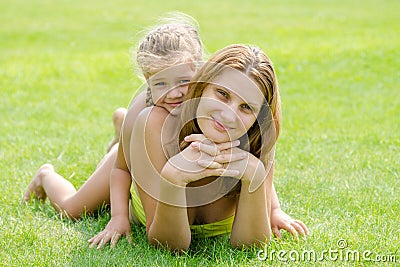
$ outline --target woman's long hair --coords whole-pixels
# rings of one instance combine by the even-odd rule
[[[190,83],[187,98],[191,104],[183,105],[181,116],[181,121],[183,125],[179,133],[179,144],[181,151],[189,145],[184,141],[184,137],[193,134],[202,133],[197,123],[196,117],[196,113],[199,102],[205,88],[219,75],[228,68],[232,68],[245,74],[255,82],[265,98],[256,120],[247,132],[240,139],[240,148],[248,151],[258,158],[263,162],[266,169],[271,167],[274,159],[274,147],[279,134],[281,122],[281,107],[280,98],[276,75],[271,61],[263,51],[257,47],[245,45],[235,44],[224,48],[215,53],[200,69]],[[241,183],[235,182],[234,187],[231,182],[221,182],[223,187],[229,187],[228,189],[222,188],[223,192],[230,192],[225,196],[232,197],[236,197],[240,191]],[[251,191],[256,190],[263,180],[259,180]]]

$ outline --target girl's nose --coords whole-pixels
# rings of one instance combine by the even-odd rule
[[[181,87],[177,87],[172,89],[168,92],[168,95],[167,93],[168,98],[180,98],[184,96],[187,92],[187,87],[183,88]]]

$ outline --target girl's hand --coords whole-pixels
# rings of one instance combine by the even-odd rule
[[[115,247],[121,236],[125,235],[129,243],[132,243],[131,235],[130,223],[128,218],[124,216],[115,216],[111,218],[111,219],[104,230],[99,233],[87,241],[91,243],[90,248],[94,248],[96,245],[98,250],[99,249],[103,248],[109,241],[111,248]]]
[[[293,219],[287,214],[279,208],[276,208],[271,211],[271,227],[274,234],[277,238],[281,238],[282,236],[280,232],[281,228],[289,232],[294,238],[298,238],[299,234],[305,238],[309,233],[308,229],[304,223],[299,220],[295,220]]]

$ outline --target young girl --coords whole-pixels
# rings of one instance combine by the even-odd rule
[[[279,94],[274,71],[268,57],[258,48],[240,45],[232,45],[216,53],[194,78],[190,86],[188,98],[189,104],[184,104],[181,120],[176,116],[171,116],[166,110],[155,107],[143,111],[133,124],[129,119],[130,110],[125,120],[117,160],[111,175],[111,183],[115,182],[117,187],[121,188],[115,198],[121,205],[116,206],[111,202],[112,218],[107,228],[89,241],[94,245],[102,246],[110,240],[113,245],[128,227],[129,208],[127,204],[129,196],[129,187],[133,177],[135,189],[132,193],[133,212],[137,220],[146,225],[147,238],[151,244],[165,246],[172,250],[186,250],[190,245],[192,234],[201,234],[211,236],[231,232],[231,244],[236,247],[263,243],[271,237],[270,217],[276,201],[272,184],[273,170],[269,165],[272,148],[280,129],[280,107]],[[216,178],[222,176],[230,176],[240,180],[239,186],[233,184],[229,178]],[[308,229],[299,221],[298,231],[303,234]],[[181,153],[177,145],[183,142]],[[183,141],[189,142],[196,141],[189,146]]]
[[[192,18],[184,14],[176,13],[172,17],[164,19],[161,24],[150,29],[141,42],[137,50],[137,63],[147,82],[148,89],[133,99],[130,105],[131,119],[147,106],[156,105],[164,108],[169,111],[175,108],[182,102],[187,90],[188,82],[195,73],[195,63],[203,60],[203,46],[199,36],[197,22]],[[33,196],[44,201],[47,197],[58,212],[63,213],[72,218],[79,218],[84,214],[94,211],[103,205],[110,203],[110,175],[117,153],[117,146],[112,149],[110,145],[110,151],[102,160],[94,172],[81,188],[77,191],[71,183],[56,172],[51,164],[45,164],[40,167],[24,194],[23,199],[28,202]],[[179,63],[184,66],[168,77],[168,87],[174,88],[161,98],[161,82],[152,83],[151,75]],[[118,109],[114,114],[114,125],[120,125],[125,113],[123,109]],[[145,95],[150,95],[153,94],[153,98]],[[120,131],[116,126],[116,132]]]

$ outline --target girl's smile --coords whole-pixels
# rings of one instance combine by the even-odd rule
[[[152,93],[152,97],[156,105],[164,108],[170,112],[177,113],[179,112],[178,108],[182,103],[187,92],[188,88],[188,84],[190,80],[193,76],[195,72],[194,65],[191,63],[184,63],[164,69],[149,77],[147,80]]]

